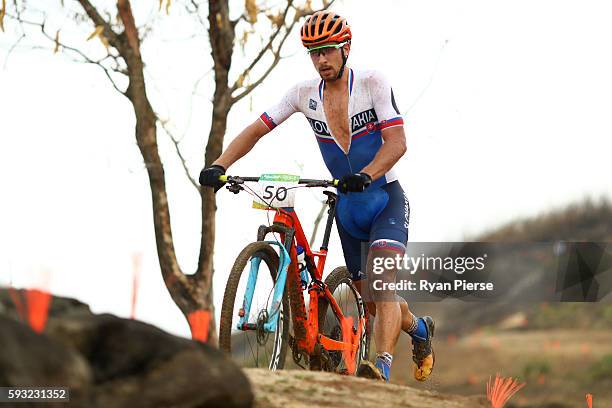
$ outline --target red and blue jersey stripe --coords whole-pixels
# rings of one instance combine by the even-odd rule
[[[260,118],[266,125],[270,130],[274,129],[277,125],[269,115],[265,112],[260,116]]]

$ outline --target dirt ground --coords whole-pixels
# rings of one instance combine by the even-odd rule
[[[376,381],[327,373],[298,370],[283,370],[272,372],[262,369],[252,369],[244,369],[253,385],[256,401],[255,408],[309,408],[318,406],[335,407],[346,407],[425,408],[483,408],[489,406],[485,398],[477,396],[467,397],[437,393],[413,388],[405,385],[389,384]]]
[[[566,330],[508,331],[481,331],[459,338],[452,336],[435,339],[436,364],[434,373],[428,382],[420,383],[412,379],[411,345],[409,337],[402,335],[394,357],[392,379],[394,383],[408,385],[416,388],[463,395],[486,394],[486,382],[497,373],[518,378],[527,385],[512,398],[512,407],[586,407],[585,398],[586,393],[593,393],[594,407],[612,407],[612,380],[594,381],[591,374],[591,366],[605,355],[612,353],[612,330],[580,330],[574,331]]]
[[[543,330],[499,330],[487,329],[463,337],[449,336],[435,340],[436,364],[434,374],[426,383],[420,383],[412,378],[411,346],[409,337],[402,334],[394,357],[391,384],[379,383],[375,381],[297,369],[272,372],[260,369],[245,369],[254,386],[258,407],[304,407],[323,404],[334,407],[442,407],[491,407],[485,398],[487,381],[498,373],[503,376],[516,378],[527,384],[507,403],[506,408],[586,408],[585,394],[593,394],[594,407],[612,407],[612,380],[593,381],[590,370],[591,366],[605,355],[612,353],[612,330],[579,330],[575,332],[567,329]]]

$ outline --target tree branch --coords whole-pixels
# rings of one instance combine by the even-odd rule
[[[181,138],[185,137],[187,130],[190,127],[193,115],[193,104],[195,95],[202,96],[197,92],[201,81],[212,72],[213,72],[214,68],[211,68],[201,76],[195,83],[192,90],[189,101],[189,114],[185,128],[185,130]]]
[[[140,53],[140,42],[138,34],[138,30],[136,26],[131,7],[129,0],[117,0],[117,6],[119,15],[123,23],[125,31],[123,32],[126,36],[129,46],[136,57],[139,59],[141,58]],[[86,0],[78,0],[81,1],[88,1]]]
[[[3,65],[3,69],[6,69],[8,62],[10,56],[14,50],[25,37],[25,33],[22,32],[22,33],[15,43],[10,47],[6,55],[5,60]]]
[[[114,48],[118,49],[121,54],[123,54],[122,50],[123,44],[120,40],[119,36],[114,32],[110,24],[103,18],[95,7],[91,4],[89,0],[77,0],[83,8],[87,14],[96,26],[103,26],[104,28],[103,34],[107,38],[109,42]]]
[[[246,16],[244,13],[241,15],[236,19],[231,21],[232,26],[234,27],[242,20],[246,20]]]
[[[102,64],[102,62],[109,58],[113,58],[116,62],[118,58],[109,52],[105,57],[98,60],[91,59],[87,54],[76,48],[69,46],[47,33],[45,29],[45,22],[39,23],[26,20],[13,16],[9,16],[17,21],[21,24],[31,25],[40,28],[41,32],[46,38],[64,49],[79,55],[83,59],[80,61],[75,61],[81,63],[86,63],[96,65],[102,69],[114,88],[122,95],[126,96],[125,92],[120,89],[115,81],[110,74],[109,69]],[[112,71],[124,74],[117,69]]]
[[[237,81],[232,87],[232,92],[239,88],[237,85],[241,77],[244,78],[259,61],[264,54],[271,46],[273,40],[283,27],[287,29],[277,48],[273,53],[274,58],[271,64],[258,80],[247,86],[242,93],[232,98],[232,104],[237,102],[249,94],[258,86],[262,83],[278,64],[282,58],[280,53],[285,42],[299,19],[304,15],[303,10],[297,9],[296,13],[291,23],[287,28],[286,24],[281,25],[277,31],[273,35],[267,45],[260,52],[247,69],[245,69]],[[328,9],[336,0],[324,0],[322,10]],[[284,12],[284,18],[286,18],[288,8]],[[288,5],[289,8],[292,4],[291,0]]]
[[[283,28],[287,28],[284,22],[289,11],[293,4],[293,0],[289,0],[285,9],[283,13],[283,24],[279,25],[275,31],[271,36],[268,42],[260,51],[257,55],[249,65],[238,77],[238,78],[231,87],[230,92],[233,92],[242,86],[240,84],[241,78],[245,78],[248,74],[257,64],[266,53],[271,49],[273,42]]]
[[[243,92],[236,96],[232,98],[232,104],[237,102],[249,94],[266,79],[266,77],[270,74],[280,61],[281,59],[280,53],[284,44],[292,30],[299,18],[296,16],[291,24],[287,29],[283,37],[276,50],[273,52],[274,58],[271,64],[258,80],[247,86]]]
[[[158,119],[162,127],[173,143],[178,156],[180,160],[185,173],[188,179],[198,192],[199,190],[199,186],[195,179],[191,176],[185,159],[179,147],[180,141],[175,138],[172,133],[168,127],[168,121],[164,120]]]
[[[189,1],[194,8],[194,10],[189,9],[187,4],[185,4],[185,7],[188,12],[196,15],[198,20],[202,26],[202,27],[206,28],[206,24],[205,22],[200,15],[200,4],[196,3],[196,1],[194,0]]]

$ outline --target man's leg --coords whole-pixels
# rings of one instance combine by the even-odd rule
[[[395,291],[389,289],[381,291],[371,291],[373,301],[376,311],[376,317],[374,321],[374,337],[376,344],[376,350],[377,354],[387,353],[393,354],[398,339],[402,324],[401,306],[397,303]],[[368,256],[367,267],[367,275],[370,282],[374,279],[379,279],[384,284],[395,283],[396,279],[397,271],[394,267],[388,268],[382,273],[374,276],[372,272],[374,259],[378,258],[379,262],[383,264],[385,259],[391,258],[392,261],[395,256],[396,252],[373,245],[370,249]]]
[[[401,330],[407,334],[413,333],[416,325],[418,321],[417,317],[412,313],[406,300],[399,296],[397,294],[395,298],[400,307],[401,315]],[[365,301],[369,313],[373,319],[376,315],[376,303],[373,301]],[[363,282],[368,282],[366,281],[353,281],[354,284],[360,294],[363,295],[361,287]]]
[[[375,273],[370,262],[377,256],[383,258],[377,262],[378,266],[384,265],[384,258],[391,262],[388,264],[396,266],[394,261],[396,257],[404,257],[408,237],[408,226],[410,211],[408,200],[398,182],[392,182],[382,187],[387,193],[389,197],[388,204],[378,216],[372,225],[370,236],[370,249],[368,259],[368,281],[360,285],[365,292],[364,296],[365,300],[374,300],[374,304],[368,304],[372,314],[379,315],[381,307],[386,309],[391,303],[395,305],[394,310],[400,309],[398,321],[401,329],[411,336],[413,347],[413,360],[415,364],[414,376],[418,380],[424,381],[430,374],[433,368],[434,360],[432,345],[432,339],[434,332],[434,323],[432,317],[417,318],[410,310],[406,301],[392,291],[382,292],[384,302],[377,299],[366,292],[372,291],[372,284],[374,280],[381,279],[382,274]],[[381,335],[384,348],[388,348],[388,339],[393,339],[394,331],[387,335],[385,326],[387,318],[381,319],[377,316],[375,320],[375,337],[377,344]],[[398,273],[397,267],[385,280],[390,277],[394,283]],[[380,329],[383,334],[376,334]],[[394,347],[398,337],[395,337]],[[388,257],[395,258],[390,261]],[[377,272],[381,272],[379,266]]]
[[[395,283],[397,275],[396,258],[404,255],[405,248],[401,242],[381,239],[373,242],[368,252],[367,269],[367,280],[358,281],[354,283],[366,302],[369,312],[374,318],[373,334],[376,344],[376,360],[374,366],[364,366],[359,374],[367,377],[380,378],[378,371],[388,381],[394,352],[401,329],[413,338],[413,359],[415,363],[414,375],[417,380],[424,381],[432,372],[434,361],[434,356],[431,347],[434,326],[431,317],[417,318],[410,310],[407,302],[390,289],[383,289],[385,284]],[[375,263],[379,267],[374,271]]]
[[[402,255],[405,249],[404,244],[397,242],[391,246],[387,245],[388,241],[384,240],[376,240],[369,246],[366,268],[367,280],[359,282],[357,286],[367,303],[369,312],[374,316],[373,334],[376,345],[376,358],[374,366],[366,365],[362,366],[359,375],[376,378],[382,377],[388,381],[390,377],[390,371],[394,352],[403,324],[402,308],[394,289],[390,289],[388,285],[395,283],[397,272],[395,260],[398,254]],[[362,287],[364,281],[368,286]],[[372,284],[376,281],[376,286]]]

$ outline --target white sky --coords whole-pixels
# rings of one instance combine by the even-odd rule
[[[372,2],[344,0],[334,9],[347,17],[355,35],[349,63],[354,67],[383,70],[393,85],[400,109],[405,114],[408,152],[398,165],[400,177],[412,208],[410,241],[458,240],[517,217],[557,208],[585,197],[612,196],[610,153],[612,149],[612,69],[610,3],[605,1],[384,1]],[[38,284],[47,272],[53,293],[75,297],[90,304],[94,311],[129,316],[133,253],[144,253],[137,316],[176,334],[188,335],[187,324],[167,293],[161,279],[155,251],[148,183],[133,133],[134,119],[130,104],[112,88],[99,68],[77,64],[46,50],[17,49],[6,62],[7,51],[15,39],[13,21],[5,20],[7,31],[0,40],[0,150],[0,285],[30,286]],[[150,94],[155,109],[181,133],[187,129],[182,145],[194,177],[200,170],[210,117],[211,73],[203,79],[193,102],[193,118],[188,125],[191,87],[211,67],[205,36],[187,40],[193,30],[176,6],[169,17],[163,17],[144,46]],[[265,172],[286,172],[314,178],[328,178],[310,127],[296,114],[257,146],[251,155],[229,170],[232,174],[255,175]],[[164,133],[158,135],[165,163],[175,243],[182,268],[195,271],[200,230],[199,199],[185,176]],[[220,302],[228,270],[240,249],[255,238],[256,227],[267,220],[264,212],[251,209],[248,195],[235,196],[223,189],[218,195],[215,291]],[[234,108],[229,119],[227,142],[264,109],[277,101],[293,82],[316,75],[295,34],[289,39],[288,57],[260,88]],[[307,232],[319,208],[314,191],[298,194],[298,210]],[[79,46],[92,30],[89,25],[70,30],[64,24],[61,37]],[[334,230],[328,268],[342,264],[339,244]],[[98,41],[89,41],[84,48],[97,53],[104,51]],[[137,21],[146,19],[149,9],[137,11]],[[237,52],[234,67],[245,65]]]

